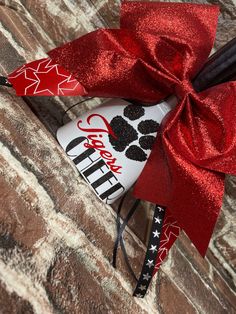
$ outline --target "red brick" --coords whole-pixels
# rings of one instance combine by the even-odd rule
[[[11,186],[2,176],[0,179],[1,193],[0,200],[1,204],[0,213],[0,236],[3,236],[2,241],[8,238],[10,247],[13,242],[12,238],[19,244],[27,248],[33,248],[34,244],[40,239],[45,237],[47,234],[45,223],[41,217],[30,209],[29,203],[25,203],[23,199],[16,192],[17,185]],[[24,191],[25,197],[29,200],[34,198],[34,192],[29,189]],[[18,182],[18,187],[24,183],[22,182]],[[4,165],[0,163],[2,167]]]
[[[213,284],[208,276],[202,274],[197,271],[191,263],[191,259],[188,259],[188,255],[184,256],[184,252],[180,252],[181,249],[178,249],[177,246],[173,246],[171,253],[171,260],[169,260],[170,269],[168,269],[168,274],[174,279],[175,283],[191,301],[198,310],[202,313],[211,313],[218,314],[227,313],[230,306],[226,300],[216,291]]]
[[[235,287],[233,282],[229,275],[219,263],[217,264],[218,263],[210,251],[208,254],[209,263],[210,263],[217,266],[212,267],[211,273],[211,277],[212,283],[217,291],[225,301],[228,305],[229,313],[233,313],[232,314],[236,312],[235,293]]]
[[[208,276],[210,271],[210,266],[207,260],[202,257],[194,246],[189,238],[183,233],[181,233],[180,237],[179,235],[178,246],[181,251],[185,252],[185,255],[188,256],[188,259],[195,268],[205,276]]]
[[[171,281],[164,273],[160,272],[158,283],[160,284],[159,291],[158,300],[162,313],[169,314],[181,313],[190,314],[198,313],[197,310],[188,298],[179,288],[174,281]]]
[[[104,1],[103,0],[102,4],[101,6],[101,1],[97,0],[92,0],[93,3],[96,8],[98,8],[98,13],[102,16],[104,20],[106,25],[111,28],[117,28],[119,25],[119,19],[120,7],[120,3],[121,2],[112,0]]]
[[[58,253],[57,257],[54,263],[50,268],[47,275],[47,282],[44,283],[49,298],[55,309],[59,312],[76,314],[78,313],[82,314],[93,313],[101,314],[112,313],[147,313],[139,308],[129,296],[129,303],[123,304],[120,299],[114,291],[115,285],[110,287],[101,283],[101,281],[106,281],[108,274],[104,269],[97,275],[92,276],[90,271],[88,271],[89,265],[84,264],[83,257],[75,254],[73,251],[65,249]],[[108,293],[103,292],[105,288]]]
[[[236,235],[234,230],[233,230],[226,232],[226,233],[219,237],[215,240],[215,244],[217,248],[221,254],[225,259],[229,265],[232,269],[236,269]]]
[[[30,13],[33,19],[41,26],[44,31],[50,38],[53,42],[55,47],[63,44],[67,42],[75,39],[84,34],[88,32],[88,30],[92,31],[94,29],[94,25],[93,20],[89,21],[82,7],[81,2],[77,2],[75,6],[71,2],[69,7],[64,1],[57,1],[53,0],[43,1],[38,2],[29,0],[20,0],[24,6]]]

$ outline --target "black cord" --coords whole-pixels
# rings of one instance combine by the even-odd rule
[[[121,222],[121,217],[120,215],[123,204],[125,199],[127,195],[127,193],[125,193],[123,197],[121,199],[118,206],[116,219],[117,235],[116,240],[114,244],[113,253],[113,261],[112,263],[114,268],[116,268],[117,253],[119,244],[119,238],[118,236],[120,232]]]
[[[8,80],[6,77],[2,76],[0,76],[0,85],[10,87],[12,87],[12,85]]]
[[[118,207],[117,214],[116,224],[117,226],[117,235],[113,250],[113,261],[112,263],[114,268],[116,268],[117,255],[119,244],[121,245],[121,249],[124,256],[125,261],[129,270],[135,281],[139,281],[135,274],[131,266],[124,243],[123,238],[123,232],[125,229],[129,221],[135,212],[138,207],[140,203],[140,200],[136,200],[128,213],[126,217],[123,221],[123,224],[120,223],[121,219],[120,213],[125,199],[127,195],[127,193],[126,193],[121,200]]]
[[[62,126],[63,125],[65,124],[64,119],[66,115],[68,112],[69,111],[76,106],[77,106],[87,101],[89,101],[95,98],[93,97],[89,97],[91,98],[87,98],[81,101],[80,101],[77,103],[68,108],[63,114],[61,121]]]

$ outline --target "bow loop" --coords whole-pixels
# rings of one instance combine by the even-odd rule
[[[72,74],[82,84],[89,95],[99,97],[115,97],[132,99],[147,103],[155,103],[171,94],[171,86],[180,80],[191,79],[196,75],[206,61],[213,46],[219,9],[217,6],[207,5],[185,4],[135,1],[129,2],[123,1],[121,8],[121,29],[115,29],[97,30],[59,48],[54,49],[48,53],[51,58]]]
[[[236,125],[234,121],[236,121],[236,82],[228,82],[211,88],[198,94],[200,99],[193,101],[193,105],[195,109],[192,113],[193,118],[195,122],[194,128],[195,132],[194,136],[195,138],[195,153],[190,160],[195,164],[206,169],[227,174],[236,174]],[[189,130],[192,130],[191,126],[189,126]]]

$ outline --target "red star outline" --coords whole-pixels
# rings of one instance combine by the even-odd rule
[[[54,65],[49,66],[52,61],[50,58],[45,58],[40,61],[42,62],[37,63],[34,61],[37,65],[36,69],[30,66],[27,66],[27,64],[25,64],[20,68],[14,72],[8,78],[10,82],[12,80],[13,87],[14,85],[18,85],[21,86],[24,81],[26,83],[27,80],[32,81],[33,81],[33,83],[24,88],[24,92],[25,96],[27,94],[27,90],[38,82],[38,79],[34,78],[32,78],[32,74],[35,75],[35,74],[39,69],[42,65],[42,64],[47,63],[45,66],[45,68],[50,68],[54,66]],[[16,84],[16,83],[21,75],[24,75],[24,80],[20,80],[19,84]],[[29,72],[29,70],[32,70],[32,73]],[[30,74],[31,77],[27,76]]]
[[[78,80],[73,77],[72,74],[68,73],[65,69],[61,68],[59,64],[55,63],[52,59],[48,58],[43,59],[26,64],[14,72],[8,77],[12,84],[18,87],[19,92],[16,94],[23,95],[34,95],[41,94],[45,92],[49,95],[61,95],[63,96],[68,94],[68,91],[75,92],[76,91],[85,94],[85,90]],[[25,87],[27,81],[31,81],[27,87]],[[55,71],[55,75],[49,72]],[[47,79],[47,74],[49,76]],[[43,77],[44,74],[46,77]],[[29,88],[30,92],[28,93]],[[47,86],[51,84],[51,86]],[[63,88],[63,84],[65,85]]]
[[[37,83],[37,80],[27,76],[27,71],[23,71],[14,76],[9,76],[8,78],[9,82],[13,84],[13,88],[14,86],[15,85],[22,86],[22,83],[28,81],[33,81],[33,83],[25,87],[24,88],[24,94],[28,94],[26,93],[28,88],[32,87],[33,85]],[[20,79],[19,84],[16,84],[16,83],[19,79],[19,78],[22,74],[24,77],[24,79]]]
[[[58,81],[57,86],[57,93],[59,96],[59,84],[67,80],[68,79],[68,75],[60,74],[58,70],[58,64],[51,66],[48,71],[44,72],[36,72],[34,73],[38,80],[37,85],[34,91],[34,94],[42,93],[42,92],[46,91],[53,95],[55,95],[55,93],[53,92],[48,88],[42,90],[38,90],[39,87],[41,82],[40,79],[40,74],[47,75],[47,74],[55,69],[57,74],[58,75],[54,77],[58,80],[59,76],[65,77],[67,79],[65,79],[59,83]],[[50,87],[53,88],[55,87],[55,83],[53,83],[53,86]]]

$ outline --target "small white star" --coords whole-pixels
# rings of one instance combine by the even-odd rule
[[[158,246],[155,245],[151,245],[151,249],[150,247],[149,251],[152,251],[153,253],[158,250],[157,249],[156,247]]]
[[[145,296],[139,293],[137,294],[134,295],[134,296],[139,298],[143,298]]]
[[[163,208],[158,206],[158,208],[159,212],[161,212],[165,210]]]
[[[156,231],[153,232],[153,236],[155,239],[155,237],[159,238],[160,232],[159,233],[157,229]]]
[[[153,266],[154,266],[153,260],[149,260],[148,258],[148,261],[146,265],[147,266],[150,268]]]
[[[158,217],[154,217],[155,221],[155,223],[156,223],[160,224],[161,222],[161,220],[159,216]]]
[[[147,285],[140,285],[139,288],[139,290],[144,291],[145,291],[147,287],[145,286]]]
[[[145,273],[147,274],[143,274],[143,280],[150,281],[148,280],[152,277],[148,274],[150,273]]]

